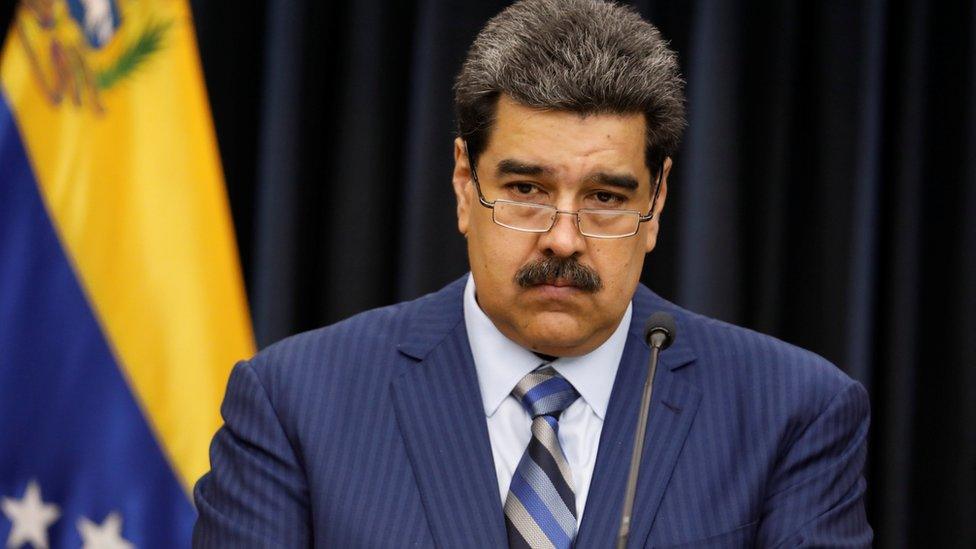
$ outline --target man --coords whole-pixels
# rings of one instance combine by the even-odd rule
[[[234,368],[223,407],[225,423],[211,446],[212,469],[196,486],[197,546],[448,547],[610,547],[616,538],[649,350],[641,334],[645,319],[656,310],[674,315],[680,335],[659,360],[629,540],[629,547],[869,546],[872,534],[863,507],[868,402],[863,388],[821,358],[768,337],[681,310],[638,284],[644,257],[655,246],[672,160],[684,124],[682,85],[675,59],[655,28],[627,8],[588,0],[527,0],[507,8],[480,32],[456,81],[458,133],[454,146],[458,228],[467,240],[471,275],[419,300],[367,312],[329,327],[287,339]]]

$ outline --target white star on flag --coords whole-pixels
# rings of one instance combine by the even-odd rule
[[[103,523],[99,526],[84,516],[78,520],[77,526],[83,540],[82,549],[131,549],[135,546],[121,537],[122,517],[114,512],[109,514]]]
[[[2,511],[13,524],[6,544],[7,548],[17,548],[28,542],[36,549],[47,549],[48,545],[47,528],[60,517],[59,507],[52,504],[46,504],[42,501],[40,487],[36,481],[32,480],[28,485],[22,499],[4,498],[2,502]]]

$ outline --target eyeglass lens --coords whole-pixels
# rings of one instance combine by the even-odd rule
[[[513,229],[534,232],[544,232],[549,230],[555,222],[556,210],[550,206],[504,201],[498,200],[494,206],[494,219],[496,223]],[[607,237],[628,236],[636,233],[639,225],[639,214],[635,212],[618,212],[602,210],[582,210],[578,212],[579,228],[584,235]]]

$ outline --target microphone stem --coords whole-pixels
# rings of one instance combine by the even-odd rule
[[[660,346],[652,346],[648,374],[644,384],[634,444],[626,487],[621,523],[616,545],[617,549],[622,549],[626,547],[629,535],[639,469],[642,456],[652,390],[653,381],[655,374]]]

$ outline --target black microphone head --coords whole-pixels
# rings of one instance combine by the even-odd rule
[[[668,313],[662,311],[658,311],[649,316],[645,324],[644,333],[645,341],[651,346],[659,346],[660,350],[665,350],[672,344],[676,336],[676,324],[673,317]]]

